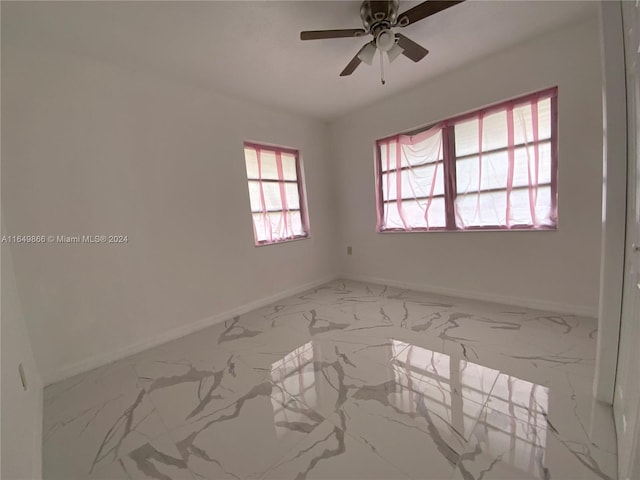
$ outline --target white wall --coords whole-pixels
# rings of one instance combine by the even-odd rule
[[[35,52],[2,44],[2,193],[7,229],[11,234],[74,235],[129,235],[127,245],[60,245],[21,246],[14,249],[17,280],[38,364],[47,383],[200,327],[213,315],[217,320],[241,307],[282,292],[327,279],[335,274],[334,198],[327,154],[328,128],[326,124],[78,57],[51,52]],[[305,172],[311,230],[311,239],[264,247],[254,247],[242,143],[246,139],[300,148]]]
[[[41,478],[42,400],[43,388],[36,366],[20,300],[16,285],[10,247],[4,244],[1,249],[1,380],[1,410],[0,414],[2,457],[0,477],[6,480],[32,480]],[[27,391],[23,389],[19,374],[19,363],[22,363],[27,381]],[[2,234],[6,234],[3,227]]]
[[[598,23],[597,18],[590,18],[483,59],[435,79],[412,90],[346,116],[332,125],[332,138],[339,194],[341,238],[340,256],[344,274],[359,278],[377,278],[443,292],[597,315],[600,248],[602,167],[602,118]],[[555,85],[559,87],[559,226],[556,232],[452,232],[376,234],[373,149],[375,139],[430,123],[493,103]],[[346,256],[346,245],[353,245],[353,256]]]

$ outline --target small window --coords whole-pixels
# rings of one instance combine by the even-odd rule
[[[262,245],[308,237],[309,231],[305,208],[304,195],[300,165],[299,152],[294,150],[244,142],[244,149],[250,202],[253,222],[255,245]]]
[[[411,231],[501,229],[556,229],[557,222],[557,87],[443,121],[417,132],[396,135],[376,141],[377,157],[376,161],[377,231]]]

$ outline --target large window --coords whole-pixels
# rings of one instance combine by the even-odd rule
[[[305,208],[303,185],[298,151],[284,148],[261,145],[245,142],[244,149],[255,241],[256,245],[263,245],[295,239],[308,237],[308,225]]]
[[[421,131],[395,135],[377,141],[376,175],[377,231],[410,231],[500,229],[555,229],[557,224],[557,88],[553,88],[440,122]]]

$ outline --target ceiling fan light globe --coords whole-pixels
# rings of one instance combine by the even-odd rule
[[[395,37],[393,33],[389,30],[384,30],[380,32],[376,38],[376,45],[382,52],[387,52],[391,50],[395,44]]]
[[[372,43],[368,43],[364,48],[357,56],[363,62],[369,65],[372,65],[375,54],[377,49]]]

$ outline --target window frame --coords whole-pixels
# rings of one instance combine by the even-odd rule
[[[249,141],[243,141],[243,157],[245,165],[245,173],[247,185],[247,190],[249,193],[249,184],[252,182],[260,183],[265,182],[281,184],[296,184],[299,201],[299,208],[286,210],[291,212],[300,211],[302,234],[290,237],[270,240],[258,240],[258,235],[256,231],[256,225],[253,219],[253,215],[263,213],[262,211],[254,211],[249,198],[249,209],[254,236],[254,245],[258,247],[308,239],[310,238],[310,230],[304,185],[300,157],[300,151],[296,149],[268,144]],[[296,180],[287,180],[257,179],[249,178],[246,169],[246,156],[245,151],[248,147],[257,150],[285,153],[293,156],[295,160]],[[281,212],[285,210],[278,209],[276,210],[267,210],[268,213]]]
[[[393,135],[386,136],[375,141],[375,179],[377,220],[376,233],[463,232],[470,231],[554,231],[558,229],[558,87],[555,86],[500,102],[475,110],[436,122],[424,127]],[[540,186],[550,186],[551,204],[551,211],[555,213],[552,225],[513,224],[509,225],[477,225],[458,227],[455,217],[455,206],[457,195],[457,183],[456,166],[458,161],[468,156],[455,157],[455,125],[470,120],[501,111],[512,109],[535,100],[550,98],[550,138],[526,144],[520,144],[492,150],[482,151],[483,154],[492,153],[530,145],[550,143],[551,169],[550,183],[540,184]],[[445,226],[427,227],[419,227],[408,229],[395,227],[391,228],[384,227],[384,205],[398,200],[384,200],[382,178],[384,173],[382,161],[381,143],[397,138],[400,135],[413,136],[435,128],[439,128],[442,133],[442,161],[443,171],[444,193],[432,196],[429,198],[444,198],[445,208]],[[512,187],[512,190],[528,187]],[[498,189],[495,191],[507,191],[507,189]],[[492,190],[479,190],[479,193]]]

